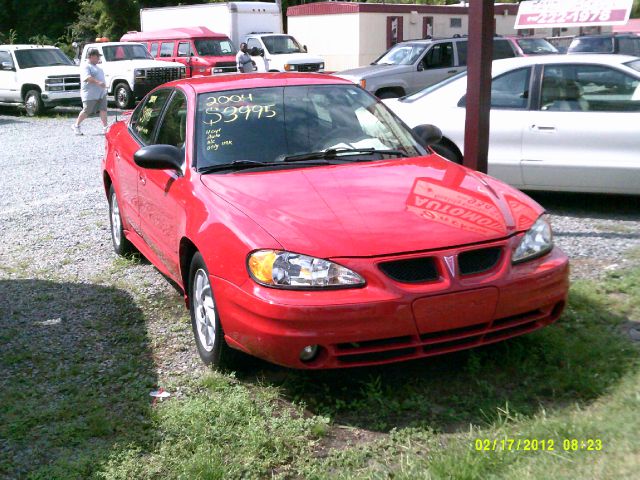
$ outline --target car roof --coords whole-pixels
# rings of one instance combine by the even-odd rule
[[[8,50],[32,49],[55,48],[59,48],[53,45],[42,45],[20,44],[7,44],[5,45],[0,45],[0,48]]]
[[[495,60],[493,68],[498,67],[505,70],[520,66],[525,66],[537,64],[567,64],[584,63],[612,65],[621,65],[639,58],[630,55],[610,54],[575,54],[570,56],[560,55],[542,55],[527,57],[517,57]]]
[[[624,37],[639,37],[639,35],[633,32],[610,32],[612,33],[600,34],[594,34],[574,36],[575,39],[596,38],[601,38]]]
[[[98,42],[90,43],[85,45],[85,48],[89,47],[94,48],[98,46],[104,47],[105,46],[114,46],[131,45],[137,43],[142,45],[142,43],[140,42],[132,42],[118,41],[116,42]]]
[[[130,31],[125,34],[121,37],[121,41],[141,41],[164,40],[175,40],[206,37],[219,38],[228,38],[225,34],[215,32],[205,27],[180,27],[182,28],[177,28],[149,31],[146,32]]]
[[[203,93],[213,91],[218,91],[251,88],[256,88],[286,86],[321,85],[353,85],[352,82],[332,75],[312,73],[303,74],[287,73],[257,73],[253,74],[220,74],[212,76],[202,77],[195,77],[173,81],[164,85],[173,87],[178,86],[191,86],[196,93]]]

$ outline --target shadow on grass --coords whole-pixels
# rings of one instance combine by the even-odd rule
[[[308,372],[280,369],[260,363],[261,372],[245,376],[244,381],[272,384],[279,387],[286,398],[305,404],[312,413],[326,415],[337,423],[382,432],[405,427],[429,428],[445,432],[468,431],[470,423],[481,426],[498,423],[509,415],[531,416],[543,409],[550,411],[572,404],[589,402],[606,393],[637,363],[640,352],[619,334],[619,327],[625,319],[612,313],[598,297],[591,294],[589,286],[572,290],[570,305],[558,323],[528,335],[478,349],[422,360],[379,367],[332,371]]]
[[[143,315],[128,294],[119,289],[87,284],[26,280],[0,280],[0,425],[0,477],[61,478],[88,478],[106,457],[114,444],[131,443],[144,446],[149,436],[150,416],[150,392],[157,383]]]

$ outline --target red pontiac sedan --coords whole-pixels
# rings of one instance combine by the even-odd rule
[[[425,357],[492,343],[536,330],[557,320],[566,304],[568,285],[568,259],[553,243],[551,229],[542,208],[524,194],[495,179],[450,162],[431,152],[428,145],[440,139],[436,128],[422,125],[411,131],[373,96],[347,81],[323,74],[249,74],[181,80],[166,84],[151,92],[129,116],[109,129],[103,175],[109,203],[113,245],[119,255],[137,249],[184,291],[199,354],[206,364],[230,366],[236,349],[287,367],[316,369],[371,365]]]

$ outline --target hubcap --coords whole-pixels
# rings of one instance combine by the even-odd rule
[[[36,98],[32,95],[26,99],[25,106],[26,110],[29,115],[34,115],[37,109],[37,102]]]
[[[198,269],[194,277],[194,286],[192,290],[194,314],[196,321],[196,328],[201,346],[208,352],[213,351],[216,335],[216,310],[207,273],[202,269]]]
[[[116,247],[120,247],[121,237],[121,223],[118,204],[116,196],[114,191],[111,198],[111,216],[112,236]]]
[[[128,97],[127,93],[124,88],[119,88],[117,94],[117,100],[120,105],[126,105],[128,101]]]

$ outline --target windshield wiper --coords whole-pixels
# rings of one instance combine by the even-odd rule
[[[281,167],[285,165],[283,161],[271,162],[263,162],[251,160],[237,160],[232,162],[228,163],[205,166],[198,169],[198,173],[204,174],[221,171],[230,170],[234,171],[247,169],[269,167]],[[306,162],[310,165],[325,165],[330,163],[326,161],[318,161],[314,162]]]
[[[407,153],[400,150],[367,148],[334,148],[323,151],[311,152],[302,154],[287,156],[283,158],[283,162],[295,162],[316,159],[339,159],[351,155],[371,155],[375,154],[394,155],[404,157],[409,157]]]

